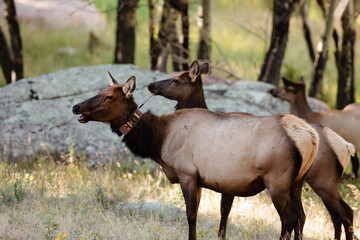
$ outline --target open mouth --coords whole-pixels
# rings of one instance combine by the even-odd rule
[[[77,120],[81,123],[87,123],[89,121],[88,117],[90,116],[83,114],[79,116]]]

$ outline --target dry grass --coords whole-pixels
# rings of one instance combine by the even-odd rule
[[[136,201],[160,201],[184,208],[184,202],[179,185],[171,185],[162,173],[153,167],[149,160],[142,162],[135,161],[135,170],[129,171],[127,167],[119,164],[107,165],[96,169],[87,167],[83,162],[55,164],[53,160],[43,157],[39,157],[36,162],[20,166],[13,164],[0,163],[0,239],[178,239],[187,239],[187,223],[185,219],[174,221],[156,215],[146,218],[140,216],[130,215],[116,209],[124,203]],[[244,198],[236,198],[230,217],[230,223],[228,227],[228,238],[233,239],[277,239],[280,231],[280,220],[266,191],[254,197]],[[307,239],[330,239],[333,235],[332,225],[329,217],[321,201],[309,188],[305,187],[303,196],[307,219],[304,231]],[[216,239],[219,219],[220,194],[204,189],[200,206],[198,224],[198,239]],[[360,235],[360,218],[358,213],[360,198],[359,186],[349,183],[344,183],[341,187],[342,195],[355,211],[355,233]]]

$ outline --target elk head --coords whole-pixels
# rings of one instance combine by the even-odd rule
[[[132,93],[135,89],[136,85],[136,80],[135,76],[131,76],[124,85],[118,84],[116,80],[115,80],[108,71],[107,75],[108,77],[109,87],[101,91],[95,96],[73,106],[72,110],[74,114],[78,115],[81,114],[78,120],[81,123],[86,123],[89,121],[97,121],[106,123],[110,123],[116,121],[125,122],[128,117],[136,110],[137,106],[132,97]]]
[[[152,83],[148,86],[148,90],[153,94],[160,95],[166,98],[173,100],[181,101],[183,99],[188,99],[190,94],[191,94],[196,86],[199,85],[201,86],[201,92],[202,90],[202,80],[209,72],[209,63],[204,63],[200,67],[198,61],[195,60],[191,65],[189,71],[184,72],[178,76],[168,79]]]
[[[284,85],[283,87],[278,87],[270,90],[269,93],[273,95],[275,97],[291,102],[295,101],[295,100],[298,96],[306,94],[305,93],[305,84],[303,78],[304,77],[301,77],[299,82],[293,82],[288,79],[284,77],[282,77],[282,78]]]

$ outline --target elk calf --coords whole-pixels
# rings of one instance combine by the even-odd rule
[[[347,240],[353,240],[353,211],[343,200],[339,194],[338,189],[341,177],[348,164],[351,155],[354,155],[354,147],[337,134],[328,128],[313,123],[312,126],[318,132],[320,141],[319,144],[319,149],[313,164],[306,176],[306,180],[313,189],[322,199],[331,216],[334,225],[335,233],[335,239],[340,239],[341,231],[341,225],[344,225]],[[149,91],[153,93],[178,102],[175,109],[194,108],[207,108],[203,92],[202,79],[209,73],[209,64],[206,63],[200,66],[196,60],[191,64],[191,70],[183,73],[173,78],[152,83],[148,87]],[[228,217],[234,197],[233,195],[222,194],[221,207],[221,220],[218,234],[219,238],[226,239],[226,227]],[[305,216],[303,214],[302,223],[299,230],[301,235]],[[192,78],[192,72],[198,73],[197,79]],[[245,113],[227,113],[231,115],[238,114],[242,115]]]
[[[301,202],[296,201],[296,189],[301,188],[304,176],[312,164],[318,148],[318,133],[304,121],[291,115],[282,115],[259,117],[248,114],[240,115],[231,115],[212,112],[204,109],[193,109],[179,110],[172,114],[157,117],[150,112],[141,113],[131,94],[135,89],[135,77],[133,76],[123,85],[118,84],[108,73],[110,86],[95,96],[78,104],[73,107],[73,114],[80,114],[79,122],[97,121],[110,124],[111,129],[120,136],[124,135],[123,140],[127,146],[133,153],[142,157],[149,157],[158,163],[171,183],[180,183],[181,188],[184,196],[189,227],[189,239],[196,239],[196,223],[198,206],[200,201],[202,187],[232,196],[252,196],[267,188],[282,222],[281,239],[290,239],[292,230],[296,228],[300,220],[302,208]]]

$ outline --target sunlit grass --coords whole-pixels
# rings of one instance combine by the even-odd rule
[[[121,210],[121,206],[130,202],[141,201],[145,202],[160,201],[185,209],[185,205],[179,185],[171,185],[162,172],[148,160],[142,161],[130,159],[135,164],[134,170],[130,170],[127,166],[116,163],[95,168],[87,167],[84,162],[71,156],[64,157],[62,163],[55,163],[53,159],[45,156],[41,156],[26,164],[14,164],[0,163],[0,236],[5,239],[148,239],[186,239],[188,230],[186,219],[170,220],[155,214],[148,217],[130,214]],[[266,191],[254,197],[244,198],[236,198],[230,216],[227,236],[231,239],[277,239],[280,231],[280,219]],[[333,234],[332,224],[325,208],[320,199],[306,186],[303,191],[303,202],[307,217],[304,231],[306,239],[327,239],[332,238]],[[197,231],[199,239],[216,239],[217,232],[220,216],[220,194],[204,189],[200,205]],[[360,217],[358,213],[360,198],[359,184],[348,180],[341,185],[341,193],[345,200],[354,210],[355,234],[360,234]]]

